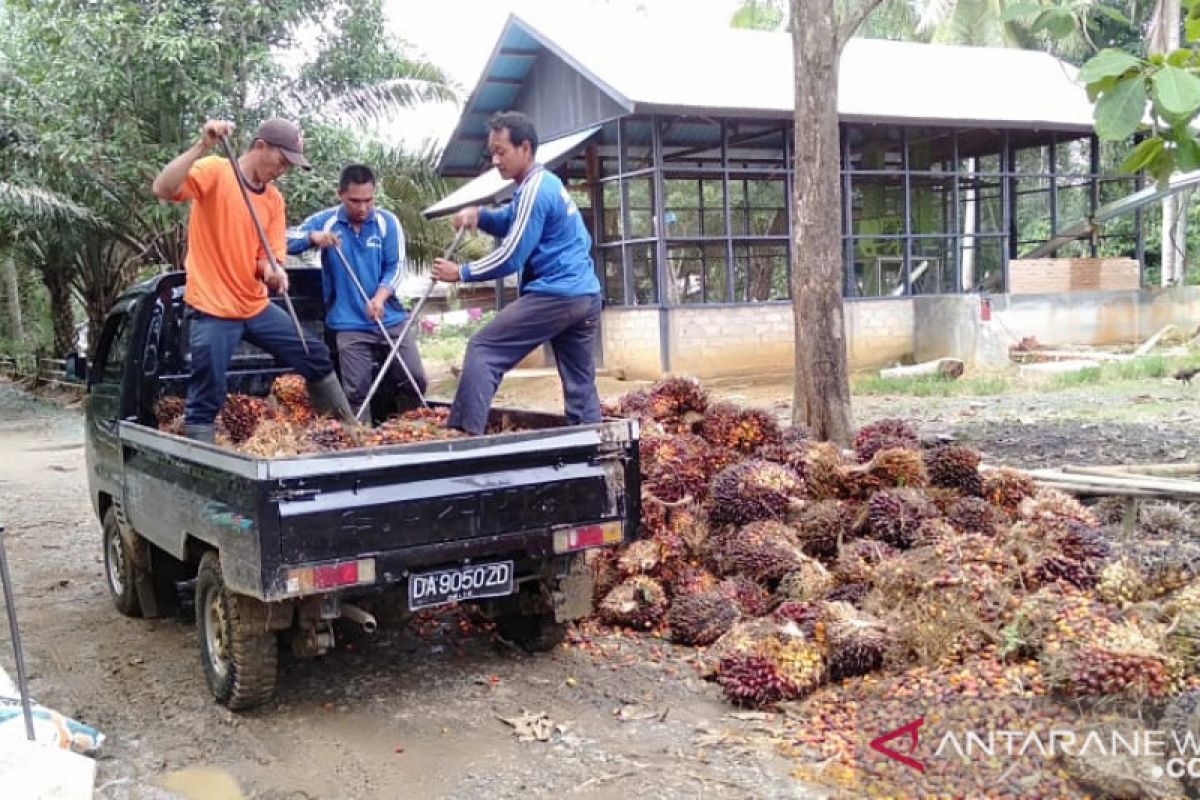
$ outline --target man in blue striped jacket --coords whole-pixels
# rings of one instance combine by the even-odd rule
[[[539,141],[531,121],[521,113],[503,112],[489,119],[488,149],[493,164],[503,178],[513,180],[517,186],[510,204],[497,210],[474,207],[459,211],[453,222],[455,228],[479,229],[503,240],[493,252],[477,261],[461,264],[438,258],[433,265],[433,277],[444,282],[493,280],[518,272],[519,297],[470,339],[448,425],[476,435],[484,432],[491,403],[504,374],[536,347],[548,341],[552,346],[563,387],[566,418],[571,425],[600,422],[601,414],[595,379],[593,348],[601,311],[600,287],[590,254],[591,240],[578,209],[560,180],[533,159]]]
[[[326,311],[325,326],[335,333],[342,386],[356,412],[369,391],[376,354],[388,351],[377,321],[382,320],[394,342],[408,314],[394,297],[404,276],[405,248],[404,232],[394,214],[375,207],[375,175],[366,165],[352,164],[342,170],[337,193],[341,204],[311,215],[298,228],[287,231],[288,254],[297,255],[313,247],[321,248],[322,280]],[[427,380],[412,327],[400,347],[398,357],[404,361],[423,395]],[[419,400],[399,363],[394,359],[389,370],[401,409],[415,407]],[[366,302],[336,251],[338,246],[369,298]]]

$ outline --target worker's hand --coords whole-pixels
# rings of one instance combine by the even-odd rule
[[[289,286],[289,279],[285,270],[281,268],[273,268],[269,265],[267,265],[264,272],[264,281],[270,290],[280,294],[287,293]]]
[[[441,258],[436,258],[433,264],[432,275],[435,280],[451,283],[457,282],[461,280],[461,276],[459,270],[459,265],[454,262]]]
[[[473,231],[477,229],[479,217],[479,207],[467,207],[457,212],[452,219],[452,226],[456,231],[464,228],[468,231]]]
[[[232,134],[235,128],[234,122],[224,120],[207,120],[202,127],[202,133],[201,140],[205,147],[210,147],[214,146],[223,138]]]
[[[372,321],[379,321],[382,317],[386,298],[382,298],[377,295],[368,301],[366,308],[366,316]]]
[[[329,247],[340,247],[341,243],[339,235],[332,231],[315,231],[308,234],[308,240],[310,244],[323,250]]]

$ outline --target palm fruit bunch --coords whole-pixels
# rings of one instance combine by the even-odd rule
[[[741,524],[762,519],[782,519],[790,506],[803,490],[803,481],[794,470],[779,464],[759,459],[749,459],[725,468],[712,479],[709,492],[710,520],[717,524]]]
[[[340,420],[329,418],[318,418],[309,424],[305,430],[305,435],[318,452],[329,452],[350,449],[356,446],[354,438]]]
[[[777,671],[793,688],[793,697],[805,696],[817,688],[825,680],[825,653],[823,647],[817,642],[801,637],[792,636],[765,640],[755,650],[757,654],[765,656],[773,663]]]
[[[821,604],[821,617],[828,654],[826,659],[831,680],[839,681],[849,677],[864,675],[877,669],[882,665],[888,642],[884,624],[864,614],[846,602],[826,602]]]
[[[702,554],[709,535],[709,529],[707,520],[698,504],[686,504],[670,507],[667,511],[667,517],[665,526],[664,537],[658,540],[664,545],[665,558],[679,557],[696,558]],[[676,553],[675,541],[680,542],[684,549],[683,553]],[[669,546],[665,536],[670,538]]]
[[[1068,660],[1070,671],[1066,688],[1073,694],[1083,696],[1124,696],[1135,699],[1162,698],[1168,693],[1170,682],[1164,656],[1134,626],[1125,624],[1114,627],[1106,641],[1099,646],[1083,646],[1074,652]]]
[[[870,523],[870,536],[902,549],[911,547],[915,541],[917,532],[923,521],[939,516],[937,510],[920,490],[902,488],[882,490],[872,495],[868,502],[868,515]]]
[[[734,603],[745,617],[760,617],[770,612],[773,602],[771,595],[761,586],[745,576],[735,575],[723,579],[718,585],[718,591],[727,598],[730,602]]]
[[[1188,758],[1196,755],[1188,746],[1187,741],[1188,731],[1192,734],[1194,742],[1195,732],[1200,731],[1200,689],[1191,688],[1178,694],[1170,699],[1158,724],[1156,729],[1167,732],[1167,756],[1175,758]],[[1187,790],[1187,797],[1200,797],[1200,778],[1189,776],[1186,771],[1182,780]]]
[[[918,527],[913,539],[913,546],[935,546],[942,542],[955,537],[959,531],[947,519],[940,517],[934,517],[922,521]]]
[[[710,590],[699,593],[676,595],[667,614],[671,640],[683,644],[696,646],[709,645],[726,633],[739,620],[740,610],[718,591]]]
[[[1196,675],[1200,666],[1200,613],[1192,611],[1180,615],[1172,620],[1165,635],[1165,648],[1172,661],[1172,672],[1178,684],[1178,679]]]
[[[643,533],[652,536],[656,536],[665,531],[668,523],[668,506],[654,495],[643,485],[640,491],[640,528]]]
[[[847,583],[836,586],[827,593],[823,599],[827,602],[843,602],[848,603],[854,606],[859,606],[870,589],[868,585],[861,583]]]
[[[994,537],[1005,522],[1002,514],[996,507],[980,497],[970,496],[957,499],[945,512],[948,522],[960,531],[976,533]]]
[[[597,606],[623,578],[617,563],[618,554],[614,548],[600,548],[587,551],[587,562],[593,582],[593,599]]]
[[[285,418],[292,422],[303,423],[313,418],[314,414],[309,397],[305,380],[298,374],[290,373],[277,377],[272,383],[270,395],[279,405]]]
[[[1034,586],[1062,580],[1084,589],[1095,587],[1100,573],[1111,554],[1111,549],[1099,528],[1072,518],[1052,518],[1043,516],[1038,522],[1016,525],[1009,533],[1018,548],[1022,546],[1021,539],[1030,537],[1034,540],[1027,548],[1037,555],[1026,567],[1026,579]]]
[[[416,409],[389,418],[376,427],[363,433],[364,443],[381,446],[458,438],[467,435],[460,431],[446,427],[444,423],[449,414],[444,408],[435,409]]]
[[[1197,523],[1190,515],[1178,506],[1170,503],[1146,503],[1141,505],[1138,512],[1138,532],[1151,538],[1162,538],[1177,539],[1196,535]]]
[[[859,583],[872,586],[876,570],[881,563],[891,559],[898,554],[898,550],[885,542],[869,539],[856,539],[842,546],[839,550],[833,573],[838,583]]]
[[[860,429],[853,443],[853,449],[860,463],[868,463],[878,451],[892,448],[919,449],[919,439],[916,429],[904,419],[888,418],[869,424]]]
[[[1059,583],[1046,586],[1022,598],[1013,613],[1007,630],[1010,638],[1021,643],[1021,652],[1057,660],[1078,642],[1101,642],[1107,637],[1115,623],[1115,609],[1098,601],[1090,594],[1068,584]]]
[[[1200,546],[1197,542],[1181,538],[1177,535],[1170,539],[1137,539],[1121,544],[1122,553],[1135,560],[1146,579],[1151,595],[1155,597],[1180,589],[1200,575]]]
[[[701,420],[708,403],[707,396],[696,379],[679,377],[671,377],[658,381],[649,389],[647,403],[647,410],[652,418],[662,424],[665,429],[671,432],[688,432]]]
[[[926,468],[932,485],[956,490],[967,496],[978,496],[982,494],[982,478],[977,468],[982,458],[979,452],[967,447],[952,445],[945,445],[925,452],[924,457]]]
[[[1098,528],[1098,523],[1093,515],[1074,498],[1058,490],[1043,487],[1038,489],[1032,497],[1028,497],[1022,501],[1018,509],[1019,516],[1022,520],[1038,524],[1044,531],[1048,532],[1065,527],[1067,521],[1073,520],[1093,528]]]
[[[661,550],[657,542],[652,539],[641,539],[631,542],[623,547],[617,557],[617,567],[622,575],[627,576],[652,573],[660,566],[662,559]]]
[[[616,585],[604,598],[599,605],[598,611],[601,618],[605,623],[643,630],[650,629],[660,620],[666,610],[667,602],[666,593],[657,581],[644,575],[637,575],[629,578]]]
[[[719,662],[717,679],[727,700],[741,707],[754,708],[768,707],[778,702],[799,696],[797,687],[782,675],[771,657],[750,652],[730,654]]]
[[[702,594],[716,590],[720,582],[718,578],[707,569],[689,564],[684,566],[674,574],[669,584],[669,590],[673,597]]]
[[[155,417],[158,429],[170,433],[183,434],[183,421],[186,404],[185,398],[174,396],[162,396],[156,402],[154,408]]]
[[[928,484],[929,478],[923,456],[920,452],[907,448],[887,448],[876,452],[868,463],[867,473],[880,487],[923,487]]]
[[[646,437],[641,444],[641,467],[643,478],[643,486],[661,500],[670,503],[676,503],[686,497],[703,498],[713,471],[709,445],[701,437],[690,434]]]
[[[806,554],[819,558],[832,558],[836,556],[839,546],[852,537],[846,525],[844,506],[841,502],[833,500],[822,500],[805,506],[796,517],[795,528],[800,546]]]
[[[1122,556],[1107,563],[1101,568],[1095,588],[1096,595],[1105,602],[1121,606],[1144,601],[1150,597],[1150,590],[1145,577],[1134,559]]]
[[[780,599],[786,601],[812,602],[826,595],[835,586],[835,580],[828,570],[818,561],[805,556],[794,569],[782,577],[776,590],[776,596]]]
[[[784,523],[773,520],[760,520],[742,526],[734,532],[719,539],[712,554],[714,564],[721,574],[742,574],[759,583],[770,583],[778,580],[785,574],[798,567],[804,556],[799,547],[794,531]]]
[[[737,425],[742,410],[740,406],[726,401],[708,403],[698,429],[699,434],[711,444],[717,447],[731,447],[725,443],[737,440],[733,432]]]
[[[1033,479],[1023,472],[1007,468],[1001,468],[988,471],[983,477],[982,486],[982,496],[1010,516],[1016,516],[1023,501],[1036,493],[1037,486]]]
[[[259,424],[250,438],[237,447],[239,451],[258,458],[266,459],[290,457],[313,451],[313,446],[306,436],[303,428],[285,419],[266,419]]]
[[[621,395],[616,404],[617,415],[632,418],[649,417],[649,394],[641,389]]]
[[[763,458],[790,466],[799,473],[803,475],[803,467],[804,453],[809,441],[809,431],[804,425],[792,425],[780,431],[778,441],[762,445],[756,455]]]
[[[718,403],[706,410],[699,430],[705,439],[715,446],[747,454],[754,453],[764,447],[774,448],[782,445],[782,432],[774,415],[767,410],[755,408],[741,408],[729,403]]]
[[[821,609],[817,603],[788,600],[780,604],[772,613],[773,618],[781,624],[793,623],[805,637],[813,637],[817,623],[821,621]]]
[[[810,442],[806,447],[803,458],[804,467],[801,473],[804,479],[807,495],[816,500],[844,498],[848,496],[848,480],[838,445],[828,442]]]
[[[218,429],[226,434],[234,445],[242,444],[251,437],[259,423],[268,416],[268,405],[265,399],[242,394],[229,394],[224,405],[218,415],[216,423]]]

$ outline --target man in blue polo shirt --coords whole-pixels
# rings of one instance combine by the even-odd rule
[[[377,322],[381,319],[393,341],[400,333],[407,314],[394,297],[404,276],[405,242],[402,228],[394,214],[375,208],[375,175],[367,165],[352,164],[342,170],[338,188],[339,205],[313,214],[296,229],[288,230],[287,252],[295,256],[313,247],[321,248],[322,280],[326,310],[325,327],[335,332],[342,385],[351,404],[357,410],[369,392],[376,353],[388,347]],[[426,376],[417,346],[415,327],[410,329],[399,349],[398,358],[403,360],[422,395],[426,387]],[[393,361],[389,371],[396,388],[398,401],[402,409],[416,406],[419,398],[398,360]],[[338,246],[369,298],[366,303],[335,250]]]
[[[489,121],[488,152],[501,177],[517,184],[510,204],[498,210],[473,208],[462,209],[453,219],[454,228],[479,229],[503,240],[494,252],[472,263],[458,264],[438,258],[433,265],[433,277],[445,282],[494,280],[518,271],[519,297],[469,340],[458,387],[447,424],[475,435],[484,432],[491,403],[503,376],[534,348],[550,341],[563,387],[566,417],[569,424],[596,423],[602,418],[596,386],[593,351],[602,306],[600,288],[591,256],[591,239],[575,203],[559,179],[534,160],[538,139],[533,124],[523,113],[507,112],[494,115]]]

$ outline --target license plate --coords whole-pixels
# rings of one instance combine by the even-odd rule
[[[408,604],[411,611],[466,600],[510,595],[514,589],[514,570],[512,561],[467,565],[462,567],[410,574],[408,585]]]

